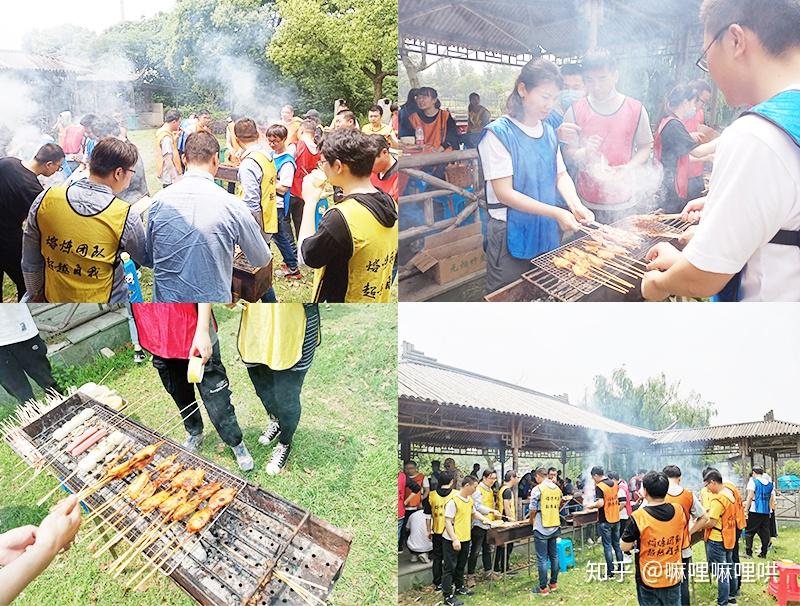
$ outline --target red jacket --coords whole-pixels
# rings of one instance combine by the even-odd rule
[[[302,141],[298,141],[296,145],[295,160],[296,167],[293,182],[290,190],[290,194],[295,197],[302,198],[302,184],[303,178],[316,168],[321,156],[319,152],[312,154],[306,144]]]
[[[397,483],[398,487],[398,519],[403,518],[405,514],[404,496],[406,485],[406,475],[402,470],[398,474],[398,479]]]

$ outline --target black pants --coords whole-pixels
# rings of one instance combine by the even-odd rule
[[[514,545],[510,543],[505,546],[497,546],[495,555],[494,572],[504,572],[508,570],[512,551]]]
[[[301,225],[304,207],[304,201],[299,197],[290,195],[290,204],[289,213],[295,232],[295,236],[299,238],[300,227]]]
[[[8,275],[17,288],[17,301],[20,301],[26,290],[23,274],[21,268],[22,235],[20,231],[18,238],[14,233],[9,237],[9,241],[0,246],[0,303],[4,300],[5,294],[2,289],[4,275]]]
[[[460,551],[455,551],[450,540],[442,539],[443,562],[442,589],[444,598],[446,599],[454,594],[454,591],[464,587],[464,573],[467,562],[467,555],[470,551],[470,541],[460,541],[461,548]]]
[[[682,564],[684,576],[680,586],[681,606],[690,606],[690,602],[689,581],[691,557],[682,558]]]
[[[32,378],[42,389],[62,393],[61,389],[52,377],[51,367],[47,355],[47,347],[42,338],[38,335],[30,339],[17,343],[0,346],[0,383],[9,394],[21,403],[31,400],[34,396],[28,377]]]
[[[450,542],[443,539],[441,534],[432,533],[432,543],[433,547],[432,552],[432,563],[433,585],[437,586],[442,583],[443,563],[443,542]]]
[[[238,446],[242,441],[242,432],[237,420],[235,410],[231,402],[229,384],[225,368],[221,360],[219,342],[213,346],[212,356],[205,365],[203,378],[197,387],[210,420],[224,442],[230,446]],[[153,356],[153,365],[158,371],[164,388],[172,397],[184,417],[184,426],[189,435],[198,435],[203,432],[203,421],[199,408],[194,405],[196,398],[194,384],[189,383],[187,379],[188,359],[167,359]],[[192,413],[186,416],[186,411],[194,409]]]
[[[765,558],[771,541],[770,514],[763,513],[749,512],[745,534],[746,552],[748,556],[752,556],[753,552],[753,545],[754,537],[758,535],[761,542],[761,548],[760,557]]]
[[[264,365],[246,366],[256,392],[268,414],[277,420],[280,425],[280,442],[285,445],[290,445],[301,416],[301,406],[300,395],[307,370],[293,370],[275,371]]]
[[[741,569],[740,562],[739,543],[743,530],[736,529],[736,539],[735,544],[732,550],[733,576],[736,578],[736,592],[731,592],[730,597],[737,597],[741,586]]]
[[[483,567],[486,572],[490,572],[493,570],[492,563],[492,554],[490,546],[486,539],[488,531],[478,526],[473,526],[471,533],[471,549],[469,555],[467,570],[467,574],[474,574],[476,570],[478,551],[481,550],[482,556]]]

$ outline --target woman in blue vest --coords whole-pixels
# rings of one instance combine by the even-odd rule
[[[487,292],[492,292],[514,281],[531,268],[530,259],[558,247],[564,233],[578,230],[581,223],[593,222],[594,216],[579,200],[573,183],[566,171],[553,126],[546,121],[558,101],[563,82],[557,66],[545,59],[534,59],[524,66],[507,101],[506,114],[485,127],[478,149],[486,183],[486,196],[489,217],[484,247],[487,259]],[[566,202],[566,208],[557,204],[558,192]]]

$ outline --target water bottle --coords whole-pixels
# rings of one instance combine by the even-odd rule
[[[421,126],[420,126],[415,129],[415,139],[416,145],[421,146],[424,144],[424,132]]]
[[[143,297],[135,265],[128,253],[124,252],[120,256],[123,263],[124,278],[128,289],[129,301],[132,303],[139,303],[143,302]]]

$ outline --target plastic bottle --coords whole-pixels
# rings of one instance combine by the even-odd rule
[[[422,146],[424,143],[424,132],[421,126],[415,129],[415,141],[417,145]]]
[[[135,265],[128,253],[124,252],[120,256],[123,263],[124,278],[128,289],[129,301],[132,303],[139,303],[143,302],[143,297]]]

